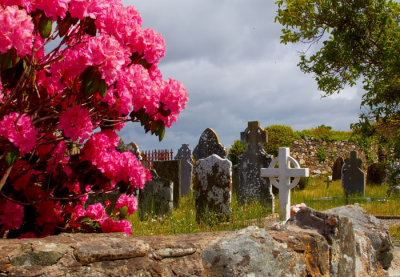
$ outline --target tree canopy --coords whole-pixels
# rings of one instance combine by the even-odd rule
[[[314,74],[319,89],[327,95],[338,93],[348,85],[353,86],[361,82],[365,91],[361,104],[363,112],[360,116],[360,125],[369,125],[370,121],[378,122],[382,120],[397,118],[400,113],[400,17],[400,5],[396,1],[378,0],[277,0],[278,9],[276,20],[283,25],[281,40],[284,44],[301,42],[309,45],[308,49],[301,54],[299,65],[302,72]]]

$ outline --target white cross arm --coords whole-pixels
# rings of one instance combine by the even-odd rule
[[[287,177],[308,177],[309,175],[309,169],[307,168],[289,168],[285,170],[285,172]],[[263,177],[279,177],[282,173],[282,169],[280,168],[261,168],[260,176]]]

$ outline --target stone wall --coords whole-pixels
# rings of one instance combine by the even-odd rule
[[[355,151],[358,153],[358,157],[362,159],[364,172],[366,169],[367,162],[365,153],[362,151],[358,143],[346,140],[329,142],[323,140],[319,140],[307,137],[293,142],[291,149],[291,156],[297,160],[302,168],[310,168],[310,176],[327,175],[331,175],[333,165],[336,159],[340,157],[344,159],[350,155],[350,151]],[[321,162],[316,152],[323,147],[326,155],[326,160]]]
[[[263,229],[254,226],[238,231],[145,237],[127,237],[122,234],[65,234],[38,239],[0,239],[0,276],[150,276],[286,276],[290,277],[305,276],[388,276],[387,270],[391,265],[393,248],[387,229],[381,222],[358,207],[346,206],[337,211],[322,213],[304,207],[285,225],[268,225]],[[342,216],[350,213],[350,217]]]

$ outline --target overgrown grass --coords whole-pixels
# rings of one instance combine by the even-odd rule
[[[297,204],[304,203],[308,206],[316,210],[324,210],[348,204],[356,204],[356,203],[370,213],[376,215],[400,215],[400,199],[394,196],[386,197],[386,192],[390,185],[372,186],[366,186],[365,197],[360,195],[356,195],[346,198],[343,192],[340,181],[331,182],[329,187],[327,190],[325,180],[321,178],[312,179],[311,185],[309,185],[303,190],[292,190],[291,197],[291,204]]]
[[[232,214],[230,220],[226,222],[219,223],[215,215],[211,214],[208,215],[209,224],[200,223],[196,223],[195,200],[195,199],[192,193],[180,199],[180,204],[178,209],[174,209],[172,213],[168,216],[160,217],[153,217],[149,216],[147,220],[141,221],[137,212],[130,219],[133,226],[133,235],[136,236],[143,235],[147,236],[154,235],[164,235],[188,233],[209,232],[213,231],[234,230],[246,227],[255,224],[259,226],[263,226],[265,217],[271,214],[271,210],[264,206],[256,202],[245,205],[240,205],[237,203],[235,195],[234,195],[231,207],[232,209]]]
[[[235,230],[254,224],[262,227],[266,217],[271,215],[271,210],[256,202],[242,206],[238,204],[234,195],[232,203],[232,214],[230,220],[222,223],[218,223],[215,216],[209,214],[209,220],[210,224],[196,223],[195,200],[193,195],[189,194],[181,199],[179,208],[174,210],[169,216],[159,217],[153,217],[149,216],[147,220],[141,221],[137,212],[130,219],[133,226],[133,236],[146,235],[144,236],[205,232],[229,230]],[[386,191],[390,185],[376,186],[366,186],[365,198],[357,196],[350,197],[346,200],[341,187],[340,181],[331,182],[330,187],[327,189],[323,178],[312,179],[304,190],[291,190],[291,204],[298,204],[303,203],[312,208],[320,211],[344,205],[357,203],[371,214],[378,215],[400,215],[400,199],[394,197],[386,198]],[[400,237],[400,228],[390,228],[394,233],[391,235]],[[278,211],[279,203],[278,197],[275,198],[275,210]],[[383,197],[386,201],[381,201]]]

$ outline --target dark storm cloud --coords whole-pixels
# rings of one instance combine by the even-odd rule
[[[182,143],[188,143],[194,148],[202,131],[210,126],[219,134],[222,143],[229,147],[246,127],[247,121],[260,120],[263,127],[273,124],[282,124],[289,125],[298,130],[315,127],[322,124],[331,126],[335,129],[348,130],[350,123],[357,121],[362,91],[355,88],[347,89],[336,97],[321,98],[315,82],[310,75],[304,75],[296,65],[299,60],[297,50],[302,50],[303,46],[287,46],[279,44],[280,26],[274,22],[276,8],[274,1],[256,0],[216,0],[140,0],[138,1],[124,1],[125,5],[132,4],[139,10],[143,20],[143,27],[150,27],[162,34],[166,41],[167,51],[159,66],[165,78],[170,77],[181,81],[187,88],[189,95],[188,107],[180,115],[177,122],[167,132],[161,144],[155,136],[145,135],[142,127],[129,124],[120,132],[126,142],[135,141],[141,149],[164,148],[172,148],[176,151]]]

